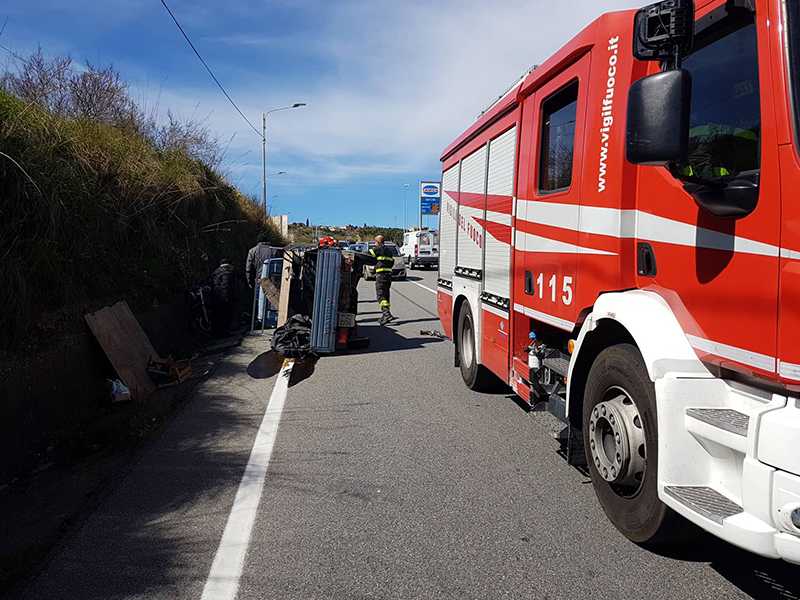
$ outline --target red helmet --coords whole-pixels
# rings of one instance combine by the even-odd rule
[[[319,247],[332,247],[336,245],[336,243],[335,239],[331,236],[325,236],[319,239]]]

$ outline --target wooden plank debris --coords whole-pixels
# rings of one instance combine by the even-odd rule
[[[279,307],[280,303],[280,290],[271,279],[269,277],[260,279],[260,285],[265,295],[272,307]]]
[[[292,275],[292,263],[291,256],[288,252],[284,257],[281,275],[281,281],[280,294],[278,306],[278,314],[277,327],[283,326],[288,319],[289,315],[290,288],[293,280]]]
[[[156,386],[146,371],[150,359],[162,360],[157,353],[126,302],[122,301],[84,316],[91,331],[100,344],[118,375],[131,391],[132,398],[137,401],[144,401],[155,391]]]

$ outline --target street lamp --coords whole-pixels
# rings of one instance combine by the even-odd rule
[[[274,112],[285,110],[294,109],[306,106],[307,104],[302,102],[298,102],[291,105],[272,109],[262,113],[262,197],[265,216],[268,214],[267,199],[267,184],[266,161],[266,125],[267,115]]]
[[[286,174],[288,173],[285,171],[275,171],[277,172],[268,173],[269,178],[270,177],[274,177]],[[270,202],[264,203],[263,201],[263,197],[262,199],[262,204],[264,205],[265,209],[265,217],[269,217],[270,216],[266,214],[266,208],[267,206],[271,206],[275,203],[268,203]],[[277,195],[272,195],[271,197],[273,200],[279,196]]]

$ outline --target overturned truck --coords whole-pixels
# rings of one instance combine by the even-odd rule
[[[330,354],[336,351],[368,346],[368,339],[357,336],[358,284],[365,265],[375,265],[375,258],[367,254],[345,251],[335,247],[322,248],[300,251],[287,250],[284,257],[284,271],[281,286],[281,296],[285,298],[279,318],[279,326],[273,337],[273,349],[284,356],[300,358],[310,355]]]

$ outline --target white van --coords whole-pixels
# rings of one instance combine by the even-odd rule
[[[401,248],[401,253],[406,263],[411,270],[418,267],[433,268],[438,267],[439,253],[438,232],[425,228],[421,230],[415,229],[404,233],[403,245]]]

